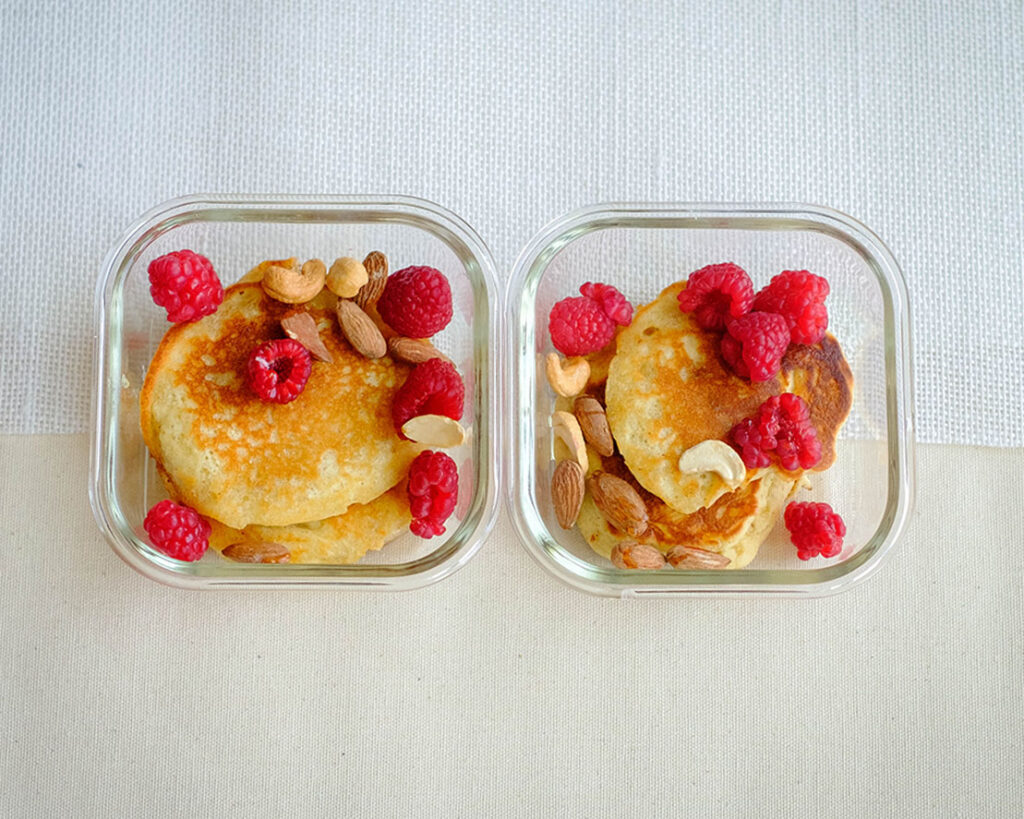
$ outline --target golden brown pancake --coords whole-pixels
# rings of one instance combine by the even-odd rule
[[[720,335],[699,329],[692,316],[679,310],[677,295],[686,285],[678,282],[665,289],[655,301],[639,309],[631,325],[619,333],[608,373],[604,396],[609,423],[618,448],[632,474],[643,487],[680,512],[689,513],[715,502],[729,490],[723,482],[698,481],[681,474],[677,459],[689,448],[708,439],[727,440],[732,427],[744,418],[753,415],[767,398],[788,391],[800,395],[810,404],[812,420],[822,446],[822,459],[816,469],[826,469],[835,459],[835,437],[850,408],[852,375],[836,341],[830,336],[818,345],[792,345],[776,378],[759,384],[735,375],[719,354]]]
[[[404,482],[366,504],[354,504],[344,514],[313,522],[280,527],[253,525],[237,530],[211,519],[210,546],[220,552],[230,545],[246,542],[271,542],[281,544],[289,550],[291,563],[351,564],[359,561],[368,551],[380,549],[408,526],[411,518]]]
[[[293,307],[267,298],[259,284],[241,283],[228,288],[219,310],[197,322],[170,327],[152,359],[141,394],[141,422],[144,439],[157,463],[170,479],[180,500],[203,514],[238,530],[250,525],[283,526],[335,517],[354,504],[367,504],[397,484],[407,473],[409,464],[422,447],[398,439],[391,417],[392,398],[410,369],[388,357],[370,361],[354,351],[340,333],[334,313],[335,297],[326,290],[306,306],[317,322],[323,342],[334,358],[333,364],[314,360],[305,390],[292,402],[282,405],[262,401],[247,387],[245,374],[250,351],[261,342],[283,337],[279,320]]]
[[[784,505],[800,485],[800,477],[774,468],[752,471],[748,480],[736,491],[722,495],[710,506],[690,514],[677,511],[643,488],[625,466],[620,456],[616,455],[599,459],[591,451],[591,467],[602,469],[627,481],[638,491],[647,508],[649,523],[648,531],[640,538],[632,538],[618,530],[606,520],[588,493],[585,497],[577,523],[580,532],[594,551],[607,559],[618,541],[629,539],[652,545],[667,553],[676,545],[691,546],[722,554],[730,559],[729,569],[743,568],[750,563],[777,520]]]

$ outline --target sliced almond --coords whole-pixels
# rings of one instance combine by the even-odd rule
[[[410,418],[401,428],[402,433],[412,441],[432,447],[448,448],[461,445],[466,439],[466,431],[458,421],[443,415],[426,414]]]
[[[357,295],[360,290],[368,281],[368,274],[363,264],[353,257],[340,257],[333,262],[325,280],[325,285],[329,290],[340,298],[351,298]]]
[[[602,456],[611,456],[614,451],[614,442],[605,411],[598,400],[590,396],[580,396],[575,399],[574,406],[574,414],[578,421],[585,439]]]
[[[575,524],[581,508],[585,490],[584,471],[576,461],[567,459],[559,461],[552,475],[551,488],[552,500],[557,520],[563,529],[571,529]]]
[[[385,287],[388,273],[388,259],[381,251],[372,251],[362,262],[368,276],[367,282],[361,287],[354,300],[362,308],[375,304],[379,299]]]
[[[588,487],[595,503],[607,521],[621,531],[633,537],[640,537],[648,529],[648,515],[646,507],[638,492],[624,480],[606,472],[598,471],[589,478]]]
[[[434,358],[440,358],[449,362],[449,359],[438,351],[430,341],[423,339],[417,339],[401,336],[393,336],[387,340],[387,348],[392,357],[396,360],[415,365]]]
[[[281,326],[288,337],[299,342],[309,351],[311,355],[321,361],[329,363],[333,362],[333,358],[321,339],[315,319],[306,311],[296,311],[288,314],[281,319]]]
[[[674,568],[683,569],[722,569],[729,565],[731,561],[728,557],[718,553],[690,546],[679,545],[670,550],[667,555],[667,560]]]
[[[336,306],[337,317],[343,334],[355,350],[368,359],[377,359],[382,357],[386,354],[387,346],[384,338],[380,330],[370,317],[355,303],[346,299],[339,299]]]
[[[618,543],[611,551],[610,559],[615,566],[621,569],[633,569],[656,570],[663,568],[666,564],[665,558],[656,547],[646,544],[641,544],[631,540],[625,540]]]
[[[551,352],[546,356],[546,373],[549,384],[558,395],[570,398],[580,394],[585,387],[590,376],[590,365],[586,359],[579,357],[567,359],[563,359],[556,353]]]
[[[576,461],[586,473],[589,466],[589,460],[587,455],[585,441],[577,419],[571,413],[559,410],[554,412],[552,416],[552,429],[555,440],[563,443],[568,451],[569,457]]]
[[[226,557],[236,562],[259,563],[285,563],[290,562],[290,552],[286,547],[278,543],[262,541],[244,541],[226,547],[221,554]]]

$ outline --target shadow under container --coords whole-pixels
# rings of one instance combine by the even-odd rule
[[[475,554],[494,522],[497,504],[496,441],[500,439],[497,411],[500,384],[495,366],[498,312],[494,267],[488,250],[473,230],[455,215],[432,203],[412,198],[357,196],[196,196],[170,201],[145,214],[127,231],[108,256],[97,286],[93,437],[90,476],[90,497],[95,517],[117,554],[145,576],[175,586],[200,589],[227,587],[329,587],[410,589],[436,581],[459,569]],[[435,266],[447,275],[453,292],[454,318],[434,342],[456,365],[467,386],[463,423],[469,433],[465,444],[448,452],[459,467],[461,497],[444,535],[427,540],[406,532],[354,565],[300,564],[251,564],[229,561],[212,550],[193,564],[171,559],[148,544],[141,524],[149,508],[166,495],[140,433],[139,395],[150,359],[169,325],[164,310],[150,298],[147,266],[155,257],[185,247],[210,258],[226,287],[262,260],[293,257],[330,260],[345,255],[361,258],[374,249],[386,253],[393,271],[412,264]]]
[[[830,209],[806,205],[615,204],[582,209],[555,221],[536,236],[520,257],[507,289],[513,422],[509,425],[507,502],[526,549],[551,574],[575,588],[602,595],[822,595],[841,591],[875,571],[889,554],[910,513],[914,492],[913,414],[907,293],[898,265],[880,239],[859,222]],[[555,397],[546,380],[543,359],[552,349],[547,329],[549,312],[557,300],[576,294],[585,281],[601,281],[616,286],[636,307],[650,302],[666,287],[705,265],[732,260],[750,273],[756,291],[782,270],[810,270],[829,280],[829,331],[838,339],[854,376],[852,412],[839,435],[836,464],[822,473],[810,473],[812,491],[801,491],[794,500],[828,501],[843,517],[848,529],[841,554],[833,560],[799,560],[780,519],[750,566],[735,570],[620,570],[592,551],[578,531],[559,528],[549,494],[553,462],[550,423]]]

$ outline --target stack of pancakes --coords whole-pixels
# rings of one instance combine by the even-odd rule
[[[815,471],[826,469],[834,462],[836,435],[850,410],[853,377],[836,340],[829,334],[819,345],[791,345],[774,380],[756,384],[734,374],[719,354],[720,334],[702,330],[691,315],[680,311],[676,295],[686,286],[682,281],[665,289],[655,301],[639,309],[631,325],[619,332],[612,350],[591,356],[591,377],[586,391],[604,404],[616,447],[614,455],[601,457],[589,449],[590,473],[600,469],[626,479],[640,494],[648,509],[649,529],[638,540],[666,552],[680,544],[718,552],[730,558],[729,569],[747,566],[778,519],[787,501],[806,480],[802,471],[789,472],[776,465],[747,471],[741,485],[733,490],[715,473],[683,474],[678,467],[679,456],[689,448],[705,440],[728,440],[731,429],[744,418],[754,415],[767,398],[787,391],[797,394],[809,404],[812,422],[822,447],[822,458]],[[607,521],[587,494],[576,524],[594,551],[607,558],[617,542],[628,538]]]
[[[218,311],[195,322],[172,326],[161,341],[148,370],[140,399],[143,437],[172,498],[197,510],[212,523],[211,545],[219,550],[244,541],[268,541],[288,547],[291,562],[352,563],[398,534],[411,520],[403,484],[411,462],[423,447],[397,437],[391,415],[392,398],[411,368],[388,357],[372,360],[363,357],[343,339],[335,317],[336,297],[325,289],[303,308],[313,316],[333,362],[314,361],[308,382],[298,398],[287,404],[264,403],[246,384],[246,367],[251,350],[264,341],[283,337],[280,320],[295,307],[274,301],[251,276],[228,289]]]

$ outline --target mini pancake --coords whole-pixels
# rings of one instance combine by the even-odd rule
[[[334,313],[335,297],[326,290],[304,307],[315,319],[334,363],[313,360],[311,375],[301,395],[286,405],[263,402],[246,384],[247,361],[253,348],[266,340],[284,337],[279,320],[294,307],[268,298],[259,284],[243,283],[229,287],[218,311],[195,322],[169,328],[151,362],[141,394],[141,425],[145,443],[182,502],[237,530],[252,524],[277,527],[341,516],[353,504],[367,504],[397,484],[407,473],[409,464],[422,447],[399,439],[391,417],[392,399],[410,368],[387,357],[370,361],[354,351],[340,333]]]
[[[800,478],[773,467],[752,471],[748,480],[738,490],[723,495],[707,508],[688,514],[680,513],[640,486],[618,455],[598,459],[591,453],[591,464],[627,481],[638,491],[647,508],[649,521],[648,531],[640,538],[631,538],[608,523],[588,493],[585,497],[577,522],[578,529],[592,549],[607,559],[615,545],[623,540],[630,539],[654,546],[666,553],[679,544],[719,553],[731,559],[727,569],[743,568],[752,561],[761,545],[774,526],[785,504],[801,484]]]
[[[784,359],[777,378],[757,384],[734,374],[719,354],[720,334],[702,330],[690,315],[679,310],[677,295],[686,286],[681,281],[666,288],[655,301],[639,309],[631,325],[619,332],[604,391],[608,421],[620,453],[639,483],[674,509],[686,514],[711,505],[729,491],[723,481],[701,480],[681,474],[677,459],[689,448],[708,439],[727,440],[733,425],[753,414],[767,398],[787,391],[797,393],[809,403],[812,421],[822,446],[822,458],[816,469],[826,469],[835,459],[835,437],[852,406],[852,375],[835,339],[829,336],[817,345],[792,345]]]
[[[272,526],[250,525],[241,530],[231,528],[211,518],[210,546],[220,552],[231,545],[244,542],[271,542],[280,544],[289,550],[291,563],[353,564],[357,562],[372,550],[378,550],[406,529],[411,519],[404,482],[366,504],[354,504],[344,514],[313,522],[278,527]]]

